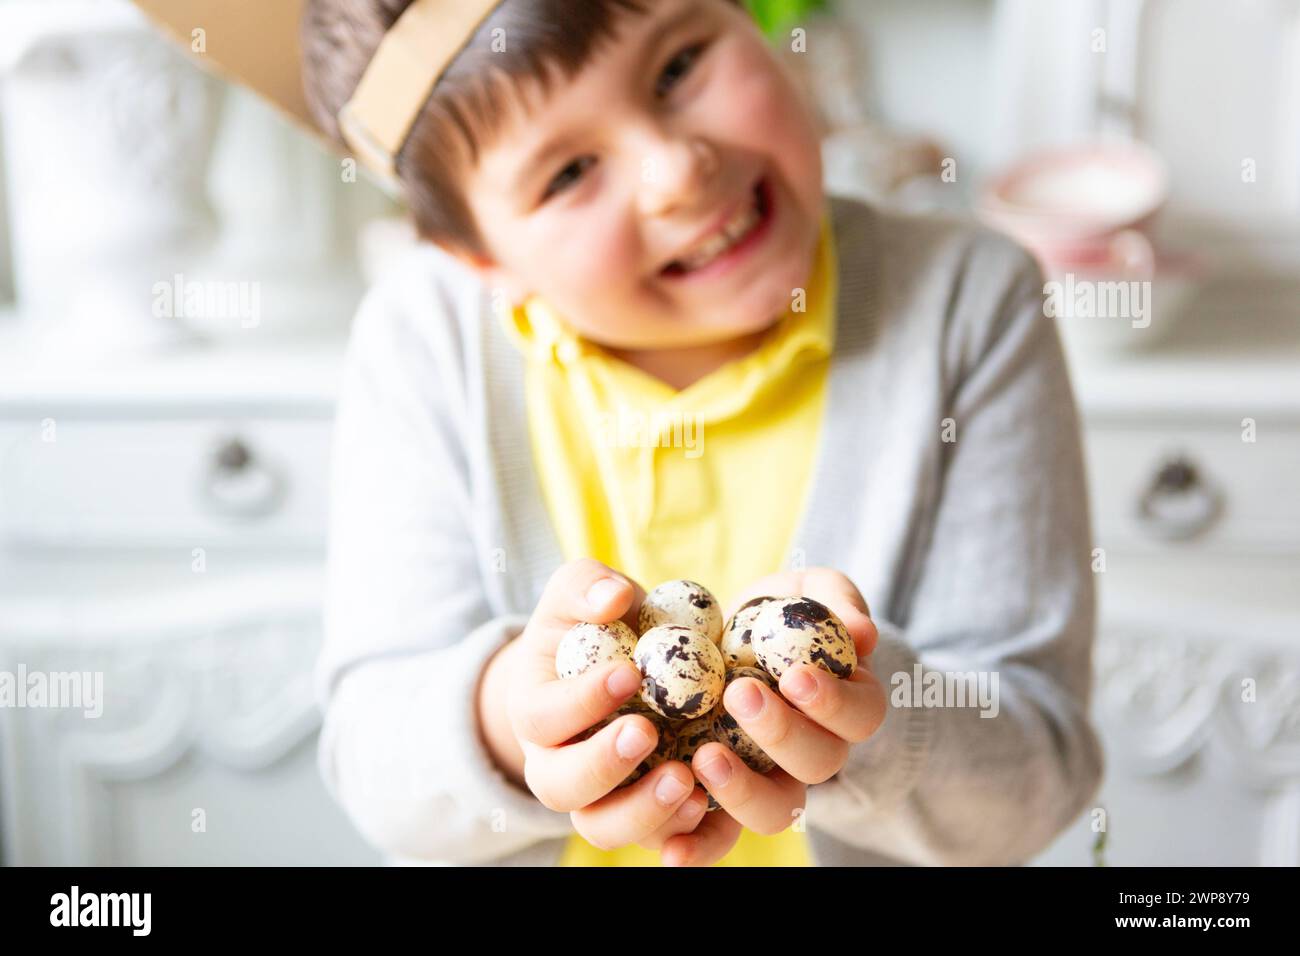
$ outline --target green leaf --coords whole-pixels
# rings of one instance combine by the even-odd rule
[[[746,4],[761,29],[770,36],[782,31],[786,28],[799,22],[812,13],[826,8],[829,4],[829,0],[746,0]]]

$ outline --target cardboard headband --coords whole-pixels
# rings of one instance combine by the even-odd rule
[[[501,0],[414,0],[386,33],[351,98],[337,117],[342,137],[359,160],[390,183],[396,180],[395,159],[439,78]],[[259,94],[294,122],[319,137],[304,96],[301,72],[300,23],[306,0],[132,0],[144,13],[200,62]]]

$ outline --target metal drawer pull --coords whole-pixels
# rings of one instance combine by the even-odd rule
[[[1184,457],[1176,457],[1163,465],[1137,504],[1138,521],[1151,533],[1165,540],[1187,540],[1202,534],[1215,522],[1222,508],[1222,494],[1204,479],[1194,464]]]
[[[238,438],[231,438],[222,443],[217,450],[202,484],[201,492],[206,508],[224,518],[251,519],[267,516],[278,508],[284,498],[285,482],[281,475],[255,456],[244,441]]]

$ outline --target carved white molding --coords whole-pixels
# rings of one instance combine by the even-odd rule
[[[320,723],[310,675],[320,637],[319,610],[307,608],[206,629],[201,624],[127,645],[89,647],[83,643],[6,648],[0,666],[22,659],[29,671],[103,670],[104,674],[104,714],[89,720],[78,710],[30,709],[0,713],[0,744],[3,757],[6,851],[15,864],[52,862],[49,854],[28,861],[18,835],[28,811],[23,802],[41,795],[58,805],[58,860],[66,864],[104,865],[116,862],[114,849],[121,837],[113,807],[119,785],[157,778],[189,758],[243,773],[258,773],[282,761],[315,733]]]
[[[1099,719],[1122,729],[1123,746],[1118,755],[1131,762],[1130,770],[1149,775],[1174,772],[1211,745],[1231,759],[1233,770],[1248,786],[1273,787],[1300,776],[1300,648],[1289,650],[1255,646],[1217,634],[1188,636],[1183,624],[1171,622],[1164,630],[1146,625],[1104,624],[1096,652],[1096,702]],[[1243,680],[1254,680],[1255,701],[1243,702]]]
[[[1169,618],[1162,622],[1149,619],[1103,622],[1095,654],[1095,716],[1107,740],[1109,775],[1150,777],[1173,773],[1201,757],[1216,777],[1263,799],[1257,842],[1259,865],[1300,865],[1300,647],[1286,646],[1287,624],[1281,621],[1276,635],[1251,633],[1249,627],[1197,629],[1194,622]],[[1254,701],[1243,700],[1246,679],[1254,680]]]
[[[1209,735],[1209,725],[1219,706],[1219,680],[1206,681],[1207,676],[1220,673],[1221,656],[1213,647],[1169,636],[1111,626],[1103,627],[1096,654],[1097,709],[1099,719],[1123,727],[1124,749],[1116,754],[1129,770],[1143,774],[1163,774],[1175,771],[1200,752]]]

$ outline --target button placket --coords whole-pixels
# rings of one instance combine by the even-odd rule
[[[694,521],[705,515],[711,508],[715,497],[712,479],[703,457],[690,457],[683,443],[678,446],[677,437],[685,434],[668,427],[660,437],[664,439],[657,447],[650,447],[654,493],[652,501],[654,518],[671,524]]]

